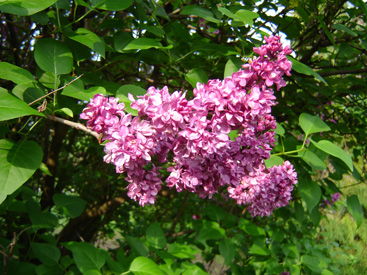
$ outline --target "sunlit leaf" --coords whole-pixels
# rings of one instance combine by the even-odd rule
[[[44,38],[37,41],[34,54],[35,60],[38,66],[43,70],[47,72],[51,72],[55,74],[55,75],[66,74],[70,73],[73,67],[73,57],[71,52],[69,48],[64,43],[48,38]]]
[[[319,149],[339,159],[345,163],[352,172],[353,170],[353,162],[350,156],[341,148],[335,144],[328,140],[322,140],[318,142],[317,143],[311,140],[314,145]]]
[[[180,14],[185,15],[194,15],[204,19],[208,21],[216,23],[220,23],[220,20],[216,19],[211,11],[204,8],[200,6],[196,5],[185,5]]]
[[[133,2],[132,0],[125,0],[121,1],[111,0],[91,0],[93,8],[95,8],[112,11],[119,11],[124,10],[131,6]]]
[[[232,75],[232,74],[236,72],[240,69],[241,69],[243,63],[242,60],[234,58],[230,58],[227,62],[225,66],[224,77],[225,78]]]
[[[17,84],[27,84],[33,82],[35,82],[34,78],[30,72],[22,68],[6,62],[0,62],[0,78],[3,79],[9,80]]]
[[[0,121],[3,121],[15,118],[30,115],[43,116],[45,115],[41,113],[27,105],[25,102],[10,94],[6,92],[0,92]]]
[[[260,15],[256,13],[248,10],[243,9],[239,9],[235,14],[236,17],[239,18],[242,22],[251,26],[253,25],[254,19],[258,18],[259,16]]]
[[[195,255],[200,254],[200,250],[190,245],[186,245],[178,243],[171,243],[173,244],[169,244],[167,252],[178,258],[183,259],[189,258],[190,259],[194,259],[195,257]]]
[[[206,83],[209,79],[205,71],[201,69],[195,68],[191,70],[185,75],[185,80],[190,83],[193,87],[196,87],[196,84],[199,83]]]
[[[311,134],[312,133],[316,133],[330,130],[330,127],[323,121],[317,116],[313,116],[309,114],[305,113],[302,113],[299,118],[299,124],[302,129],[305,133],[307,135]]]
[[[34,14],[47,8],[54,4],[57,0],[9,0],[3,1],[5,0],[1,1],[0,2],[0,11],[4,11],[3,12],[21,16],[25,16]]]
[[[165,273],[161,270],[157,264],[150,259],[145,257],[136,257],[132,262],[129,270],[135,275],[164,275]]]
[[[270,158],[265,160],[265,164],[267,168],[273,167],[273,166],[277,165],[281,165],[285,162],[284,161],[281,157],[274,155],[276,156],[272,155],[271,154]]]
[[[104,58],[105,58],[105,44],[103,39],[96,34],[84,28],[78,28],[75,32],[68,29],[64,30],[65,35],[71,39],[80,43],[88,47]]]
[[[327,168],[326,165],[316,154],[309,150],[305,150],[305,151],[298,152],[298,156],[299,156],[314,170],[323,170]]]

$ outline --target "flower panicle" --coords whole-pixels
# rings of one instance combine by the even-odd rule
[[[103,140],[106,140],[104,162],[115,164],[117,173],[126,173],[128,196],[143,205],[153,204],[162,185],[162,176],[159,171],[160,167],[172,163],[166,170],[170,173],[165,180],[168,188],[175,188],[179,192],[184,190],[198,194],[202,198],[211,197],[223,187],[228,198],[236,200],[238,204],[246,205],[253,216],[270,215],[275,208],[286,206],[291,198],[291,192],[297,181],[297,173],[287,160],[283,165],[266,168],[264,161],[269,158],[275,139],[276,122],[271,113],[271,106],[276,104],[272,86],[276,86],[278,90],[286,85],[283,75],[290,75],[292,63],[285,56],[293,51],[287,46],[283,48],[279,36],[265,37],[266,44],[253,50],[259,56],[254,58],[239,71],[222,80],[212,79],[203,84],[198,83],[193,92],[194,98],[187,101],[185,92],[177,91],[170,94],[167,87],[160,89],[151,86],[145,95],[135,98],[129,94],[132,108],[138,111],[138,118],[125,113],[125,105],[113,97],[107,98],[100,94],[96,94],[80,116],[87,121],[87,126],[99,133],[103,133]],[[238,136],[234,139],[229,138],[231,131],[238,131]]]

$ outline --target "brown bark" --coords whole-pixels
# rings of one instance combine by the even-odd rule
[[[43,161],[49,169],[51,176],[47,175],[44,175],[43,180],[43,191],[40,204],[42,209],[53,206],[53,202],[52,198],[54,194],[55,188],[55,180],[57,168],[59,160],[59,157],[64,140],[70,127],[66,125],[58,123],[55,123],[53,136],[50,145],[45,148],[44,153],[44,157]],[[45,140],[49,139],[48,135],[50,134],[49,129],[45,134]]]

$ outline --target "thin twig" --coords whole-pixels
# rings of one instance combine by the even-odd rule
[[[87,127],[80,123],[75,122],[61,118],[49,115],[46,115],[47,118],[54,121],[70,126],[78,130],[81,130],[97,138],[98,142],[101,143],[102,135],[103,134],[100,134],[87,128]]]
[[[68,83],[66,84],[62,87],[52,91],[49,93],[43,96],[28,104],[29,106],[35,103],[36,102],[41,100],[52,94],[57,92],[65,88],[83,76],[85,74],[82,74],[80,75]]]
[[[362,68],[364,69],[350,69],[340,70],[324,72],[318,72],[318,74],[324,77],[327,76],[336,75],[353,74],[362,74],[367,73],[367,68]]]
[[[339,189],[344,188],[346,188],[358,185],[363,184],[366,182],[364,181],[360,181],[360,182],[353,184],[352,184],[345,186],[339,187]]]

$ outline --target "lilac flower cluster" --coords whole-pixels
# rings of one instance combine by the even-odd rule
[[[124,105],[115,98],[106,98],[97,94],[83,111],[80,118],[88,120],[87,126],[99,133],[103,134],[103,140],[106,140],[104,162],[115,164],[117,173],[126,173],[126,180],[130,183],[128,187],[128,196],[137,201],[143,206],[148,203],[154,203],[158,192],[162,186],[162,176],[159,170],[165,167],[169,174],[165,181],[168,187],[175,188],[179,193],[183,190],[196,193],[202,198],[211,197],[221,189],[227,190],[224,194],[229,198],[235,199],[238,204],[246,205],[252,215],[270,215],[274,209],[288,204],[291,197],[291,192],[297,181],[297,174],[291,164],[287,161],[282,165],[273,167],[269,169],[265,167],[264,160],[268,159],[275,140],[273,131],[276,127],[275,119],[271,114],[271,106],[275,105],[275,96],[271,87],[275,84],[278,89],[286,85],[283,76],[290,74],[292,64],[285,56],[291,52],[288,46],[283,48],[278,36],[265,37],[266,44],[253,50],[260,56],[254,58],[240,70],[223,80],[210,80],[205,84],[198,83],[194,91],[194,98],[187,101],[185,92],[176,92],[170,94],[167,87],[160,89],[150,87],[145,95],[135,98],[130,94],[131,108],[138,110],[138,118],[124,112]],[[235,139],[228,138],[235,130],[238,134]]]
[[[331,201],[328,199],[327,199],[323,201],[323,206],[325,207],[329,205],[334,205],[336,201],[337,202],[338,201],[341,195],[340,193],[333,193],[331,197]]]

